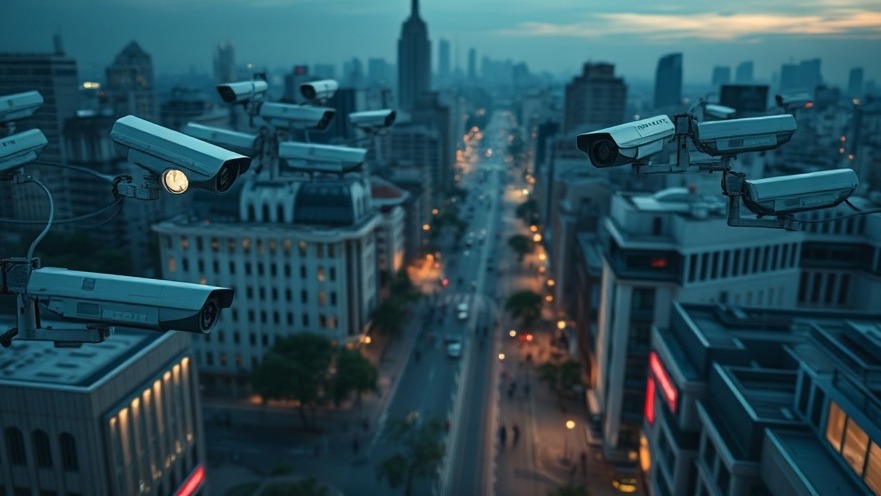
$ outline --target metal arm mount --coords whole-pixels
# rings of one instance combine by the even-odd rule
[[[656,164],[647,161],[635,161],[632,165],[635,173],[640,174],[672,173],[730,171],[729,161],[734,157],[727,156],[701,161],[691,162],[688,145],[689,141],[696,143],[693,139],[694,133],[692,125],[694,121],[693,115],[685,114],[674,115],[675,133],[672,140],[676,142],[676,163]]]
[[[35,341],[53,341],[56,347],[78,347],[83,343],[98,343],[104,341],[113,331],[113,327],[102,324],[84,324],[84,327],[74,328],[42,327],[38,306],[38,299],[26,293],[31,271],[39,267],[39,259],[9,258],[0,261],[0,295],[16,295],[17,327],[8,330],[0,335],[0,346],[9,347],[13,339]]]
[[[143,176],[141,184],[133,183],[133,178],[130,176],[121,176],[114,179],[113,186],[114,192],[120,196],[142,200],[158,200],[160,197],[160,188],[158,178],[154,175],[148,173]]]
[[[763,219],[761,215],[757,215],[756,219],[745,219],[740,217],[743,192],[743,184],[747,176],[742,173],[736,173],[728,171],[723,178],[723,194],[728,197],[728,216],[727,225],[734,227],[756,227],[780,229],[784,229],[792,231],[800,231],[802,228],[802,223],[796,220],[791,216],[776,216],[772,218]]]

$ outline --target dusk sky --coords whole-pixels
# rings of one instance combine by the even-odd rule
[[[438,39],[449,39],[463,69],[467,64],[467,49],[475,47],[479,56],[526,62],[532,71],[546,71],[571,78],[587,60],[614,62],[618,73],[628,78],[653,78],[658,57],[669,52],[683,52],[685,82],[708,83],[713,65],[735,66],[743,60],[754,60],[756,79],[768,81],[781,64],[820,56],[824,80],[844,86],[850,68],[863,66],[866,80],[881,80],[881,0],[739,0],[735,2],[692,0],[672,2],[621,0],[421,0],[419,12],[428,25],[435,69]],[[78,60],[81,74],[103,74],[103,70],[129,41],[135,40],[151,55],[157,72],[210,71],[215,45],[228,40],[235,45],[237,62],[271,68],[318,63],[340,63],[351,58],[383,57],[394,64],[401,22],[409,15],[409,0],[4,0],[0,20],[0,51],[51,52],[53,33],[61,32],[66,53]]]

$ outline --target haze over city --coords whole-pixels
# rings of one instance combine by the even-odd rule
[[[881,14],[877,0],[795,2],[791,0],[720,2],[611,2],[556,0],[537,2],[530,0],[448,0],[421,3],[420,14],[429,24],[429,37],[435,50],[440,37],[451,41],[454,60],[464,69],[468,50],[473,47],[482,56],[526,62],[532,72],[546,71],[563,78],[578,72],[585,60],[613,62],[625,78],[651,79],[659,55],[682,51],[685,83],[708,82],[712,66],[753,60],[757,80],[769,81],[782,63],[817,57],[822,58],[824,79],[833,84],[844,85],[849,69],[862,65],[867,80],[881,80],[881,66],[875,58],[881,49]],[[51,51],[52,34],[61,33],[66,53],[78,59],[82,77],[100,76],[104,67],[125,44],[136,39],[152,57],[158,74],[210,70],[212,49],[220,42],[233,42],[240,62],[273,69],[304,63],[337,63],[352,58],[383,57],[393,62],[399,26],[410,9],[409,0],[372,2],[361,0],[191,0],[122,0],[50,1],[7,0],[0,21],[0,49],[15,51]]]

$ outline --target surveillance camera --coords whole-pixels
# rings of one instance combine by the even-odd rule
[[[258,152],[256,148],[256,142],[257,136],[230,130],[208,126],[191,122],[185,125],[183,132],[190,136],[207,142],[249,157],[254,157]]]
[[[234,294],[233,289],[189,283],[70,270],[62,268],[46,267],[31,271],[27,286],[27,294],[35,298],[49,310],[66,319],[160,331],[179,331],[208,334],[217,321],[222,309],[230,307]]]
[[[176,131],[171,130],[142,119],[130,115],[117,120],[111,130],[111,137],[118,152],[130,161],[161,178],[161,182],[166,191],[173,194],[181,194],[190,186],[218,193],[226,192],[238,177],[249,169],[250,158]]]
[[[284,129],[310,129],[323,131],[328,127],[337,110],[331,108],[315,107],[272,102],[262,104],[259,114],[262,119],[274,127]]]
[[[776,104],[787,112],[794,112],[799,109],[804,108],[811,108],[813,105],[813,100],[810,94],[803,92],[799,93],[783,94],[775,95]]]
[[[41,95],[38,91],[30,91],[19,93],[0,97],[0,122],[8,122],[23,119],[32,116],[35,111],[41,107],[44,101]]]
[[[222,99],[226,103],[245,103],[254,100],[262,100],[268,88],[267,82],[262,80],[253,80],[251,81],[246,81],[222,84],[218,85],[217,89]]]
[[[809,173],[774,177],[755,180],[745,180],[743,187],[743,203],[753,212],[759,215],[780,215],[835,206],[846,200],[859,185],[859,179],[852,169],[837,169]]]
[[[369,130],[387,128],[391,126],[396,121],[396,111],[389,109],[380,110],[357,112],[349,114],[349,120],[352,125],[359,128]]]
[[[695,145],[702,151],[713,156],[730,156],[745,152],[771,150],[779,147],[789,141],[798,127],[792,114],[768,116],[696,123],[694,139]]]
[[[287,161],[289,166],[296,169],[300,169],[338,173],[347,172],[359,168],[365,159],[367,150],[362,148],[356,148],[295,142],[282,142],[279,147],[279,157]]]
[[[47,140],[44,134],[38,129],[33,129],[1,138],[0,139],[0,173],[2,173],[13,170],[31,161],[35,160],[40,151],[47,145]]]
[[[300,85],[300,90],[303,97],[308,100],[325,100],[331,98],[335,93],[338,88],[338,84],[336,80],[329,79],[304,83]]]
[[[645,159],[663,149],[666,141],[675,135],[675,126],[666,115],[659,115],[650,118],[623,124],[583,134],[577,135],[577,145],[580,150],[588,155],[591,162],[595,167],[602,168],[624,165]]]
[[[704,108],[704,117],[708,119],[724,120],[733,118],[736,113],[736,109],[721,105],[715,104],[707,104]]]

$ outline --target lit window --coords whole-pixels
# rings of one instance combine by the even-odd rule
[[[326,303],[326,294],[324,290],[322,290],[318,292],[318,304],[323,307]]]
[[[331,316],[329,319],[329,328],[332,329],[336,329],[337,327],[337,317],[335,316]]]
[[[274,254],[276,252],[277,246],[277,242],[274,240],[270,240],[269,243],[269,250],[271,254]]]
[[[306,256],[307,242],[303,240],[298,241],[298,246],[299,254],[302,258]]]
[[[177,269],[175,259],[172,257],[168,257],[167,269],[169,273],[175,273]]]
[[[878,444],[872,443],[871,446],[865,472],[864,479],[869,488],[876,494],[881,494],[881,448]]]
[[[289,254],[291,251],[291,244],[292,246],[291,240],[287,239],[286,238],[283,242],[283,249],[285,254]]]
[[[325,281],[325,271],[323,266],[319,266],[317,270],[317,280],[322,282]]]
[[[219,240],[216,238],[211,238],[210,240],[211,248],[212,252],[216,252],[215,253],[219,251]]]
[[[840,451],[843,435],[846,416],[842,410],[838,406],[835,402],[830,402],[829,405],[827,423],[825,435],[826,439],[836,451]]]
[[[861,474],[864,465],[868,447],[868,436],[852,419],[848,419],[844,442],[842,449],[842,454],[846,460],[857,474]]]
[[[250,239],[246,238],[242,238],[242,245],[243,251],[247,253],[248,252],[250,251]]]
[[[189,246],[189,242],[187,237],[185,236],[181,236],[180,243],[180,248],[183,250],[187,250]]]

